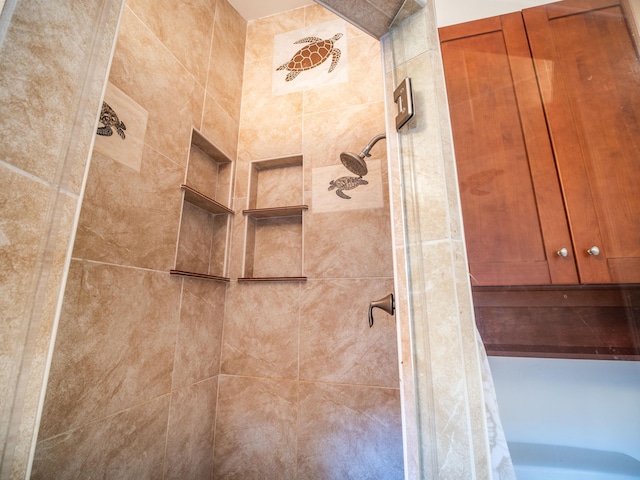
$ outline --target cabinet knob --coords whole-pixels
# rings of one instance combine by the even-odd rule
[[[564,247],[557,251],[557,255],[561,257],[566,257],[568,256],[568,252],[567,248],[564,248]]]
[[[589,255],[597,256],[600,254],[600,250],[599,247],[594,245],[589,250],[588,248],[587,252]]]

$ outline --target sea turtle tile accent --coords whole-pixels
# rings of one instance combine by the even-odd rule
[[[274,46],[272,92],[274,96],[340,83],[348,82],[348,59],[346,30],[346,23],[341,20],[336,20],[306,27],[274,36]]]
[[[368,181],[364,180],[362,177],[346,176],[337,178],[336,180],[331,180],[329,184],[328,190],[331,191],[335,189],[336,194],[340,197],[348,200],[352,198],[346,194],[344,190],[351,190],[356,188],[361,185],[367,185]]]
[[[107,136],[111,136],[113,133],[114,128],[120,137],[124,140],[126,137],[125,131],[127,126],[119,119],[117,114],[110,105],[103,101],[102,110],[98,121],[103,125],[98,127],[97,132],[98,135]]]
[[[347,173],[343,164],[312,168],[312,208],[314,213],[381,208],[384,207],[381,160],[369,160],[367,163],[368,171],[366,179]]]
[[[148,112],[131,98],[113,84],[108,83],[104,98],[94,145],[94,150],[136,171],[140,171],[143,150],[148,118]]]

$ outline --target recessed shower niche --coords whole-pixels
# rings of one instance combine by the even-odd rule
[[[232,161],[219,149],[199,132],[193,128],[184,182],[181,186],[183,194],[182,209],[176,255],[175,267],[170,274],[190,276],[227,282],[231,280],[225,276],[226,270],[230,223],[230,217],[235,214],[228,206],[231,200]]]
[[[248,208],[242,212],[247,219],[244,264],[244,276],[238,281],[305,281],[303,274],[303,213],[309,207],[302,204],[303,196],[303,155],[255,161],[251,163],[249,175]]]

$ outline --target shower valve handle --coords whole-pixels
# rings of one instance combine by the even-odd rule
[[[369,312],[369,326],[372,327],[374,323],[373,314],[373,309],[378,308],[382,309],[390,315],[394,315],[395,309],[394,295],[391,293],[380,300],[374,301],[370,303]]]

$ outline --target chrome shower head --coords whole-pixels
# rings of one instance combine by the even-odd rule
[[[344,166],[353,173],[362,177],[368,173],[368,169],[364,158],[371,156],[369,152],[378,141],[386,137],[384,133],[373,138],[358,156],[349,152],[344,152],[340,154],[340,158]]]
[[[341,161],[346,168],[353,173],[361,177],[368,173],[368,169],[366,163],[363,158],[355,154],[348,152],[342,152],[340,156]]]

